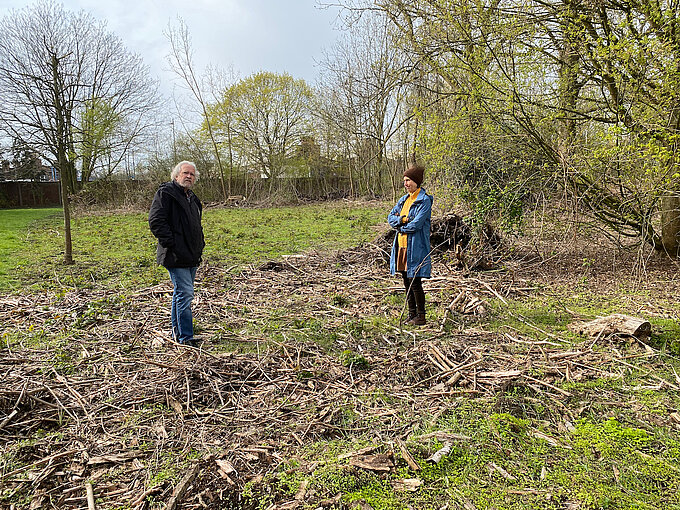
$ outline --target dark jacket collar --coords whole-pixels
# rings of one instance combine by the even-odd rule
[[[180,185],[174,180],[163,184],[162,187],[173,195],[176,199],[181,200],[187,201],[187,197],[195,197],[195,195],[191,189],[187,190]]]
[[[190,203],[194,203],[198,205],[199,209],[202,209],[202,204],[198,198],[191,189],[187,190],[178,184],[175,180],[161,184],[161,188],[168,192],[185,210],[189,211],[190,207]],[[186,200],[189,196],[190,200]]]
[[[174,180],[172,180],[171,183],[173,186],[176,192],[177,192],[182,196],[189,196],[191,192],[190,188],[189,191],[180,185]]]

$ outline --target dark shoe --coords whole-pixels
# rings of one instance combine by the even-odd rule
[[[193,338],[182,341],[176,341],[175,343],[178,345],[190,347],[197,348],[200,346],[201,340],[195,337]]]
[[[412,324],[415,325],[424,325],[426,324],[426,320],[425,315],[424,313],[420,313],[413,319]]]
[[[410,310],[409,308],[409,312],[407,317],[404,321],[404,324],[408,325],[412,325],[414,320],[417,316],[417,312],[416,309]]]
[[[194,337],[186,342],[186,345],[188,345],[195,348],[200,348],[200,346],[203,340],[202,337],[196,336],[194,336]]]

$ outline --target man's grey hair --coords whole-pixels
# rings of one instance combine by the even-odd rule
[[[181,161],[175,165],[171,172],[171,180],[175,180],[179,174],[183,165],[188,165],[192,166],[195,172],[195,177],[197,182],[199,175],[199,173],[196,166],[194,162],[188,161]]]

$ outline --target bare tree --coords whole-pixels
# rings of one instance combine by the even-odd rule
[[[320,116],[325,124],[333,126],[340,131],[347,142],[346,158],[350,163],[350,179],[352,187],[379,194],[384,194],[385,173],[388,169],[388,155],[400,152],[404,146],[397,135],[404,135],[405,119],[409,117],[408,98],[410,94],[411,67],[407,64],[385,16],[366,16],[355,17],[348,22],[349,28],[346,35],[320,64],[325,71],[326,91]],[[399,188],[392,179],[394,193]],[[398,147],[395,151],[390,151],[390,146]]]
[[[231,190],[231,178],[229,182],[229,191],[225,185],[224,172],[220,151],[215,137],[212,119],[209,114],[209,100],[206,96],[201,78],[195,72],[193,58],[193,50],[187,25],[179,18],[179,26],[175,27],[169,26],[166,32],[166,36],[171,46],[171,52],[168,56],[168,60],[171,70],[179,77],[198,103],[201,111],[201,115],[214,151],[214,156],[217,163],[221,187],[224,200],[227,200]]]
[[[114,151],[123,152],[151,125],[153,116],[147,116],[158,104],[157,87],[139,57],[128,52],[116,36],[106,31],[104,23],[96,21],[86,12],[73,13],[65,11],[61,5],[51,1],[45,1],[11,13],[0,21],[0,131],[37,151],[59,169],[62,187],[65,228],[65,264],[73,263],[70,227],[69,193],[74,193],[84,186],[93,169],[104,153]],[[117,136],[101,136],[95,132],[102,124],[117,124]],[[97,112],[97,122],[89,122],[94,108]]]

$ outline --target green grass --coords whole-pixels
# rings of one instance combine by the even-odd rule
[[[680,453],[680,442],[659,431],[648,431],[612,418],[598,419],[583,418],[574,424],[570,432],[560,432],[555,424],[541,420],[518,417],[508,413],[489,413],[488,402],[464,400],[454,402],[450,412],[434,421],[423,433],[437,430],[467,435],[470,440],[454,442],[450,452],[436,465],[425,460],[444,445],[436,439],[420,441],[415,433],[407,442],[407,448],[421,467],[421,471],[412,471],[396,449],[387,444],[374,444],[379,453],[393,451],[397,468],[390,474],[379,474],[352,468],[341,454],[353,452],[371,444],[361,440],[325,441],[307,445],[295,459],[285,463],[259,485],[248,484],[244,494],[254,508],[264,508],[277,501],[290,500],[304,481],[318,501],[342,495],[343,508],[363,508],[361,501],[376,509],[440,509],[445,501],[453,508],[535,509],[559,510],[576,501],[585,509],[680,508],[680,470],[676,467]],[[393,483],[404,479],[417,479],[421,485],[416,492],[398,491]],[[545,436],[558,440],[556,445],[546,441]],[[319,466],[310,471],[309,465]]]
[[[2,232],[0,276],[0,292],[15,291],[22,288],[35,290],[81,288],[137,289],[156,284],[168,278],[165,270],[155,265],[155,239],[148,230],[147,213],[103,214],[77,217],[72,220],[72,229],[74,266],[63,266],[63,225],[57,209],[37,210],[3,211],[9,221],[5,221]],[[357,245],[374,237],[372,226],[385,222],[385,206],[368,207],[337,204],[314,204],[314,205],[265,209],[206,209],[203,220],[206,243],[203,262],[236,269],[310,249],[340,249]]]
[[[489,299],[489,316],[483,319],[486,328],[502,333],[519,334],[534,340],[561,340],[567,342],[578,342],[583,339],[568,329],[568,325],[576,321],[586,321],[616,313],[635,315],[636,298],[640,299],[641,294],[645,300],[651,299],[641,291],[632,297],[629,290],[622,288],[606,293],[584,289],[575,294],[573,289],[555,286],[549,292],[544,292],[504,303],[497,299]],[[676,320],[659,317],[649,317],[653,332],[649,343],[654,348],[676,355],[680,355],[680,325]],[[653,298],[655,305],[671,310],[677,305],[663,299]],[[454,323],[449,325],[449,330],[458,325]],[[481,321],[473,317],[472,323]]]
[[[337,205],[318,205],[274,208],[268,209],[236,209],[208,210],[203,218],[207,241],[205,256],[206,261],[224,262],[232,260],[235,265],[266,259],[277,259],[283,255],[297,253],[311,248],[320,249],[338,249],[354,246],[373,237],[376,233],[371,230],[371,226],[384,222],[386,215],[384,207],[366,208],[345,207]]]
[[[5,287],[10,279],[9,274],[11,270],[15,268],[20,259],[26,255],[28,246],[27,239],[35,229],[41,230],[58,225],[64,219],[59,208],[46,208],[44,209],[8,209],[0,211],[0,288]]]

